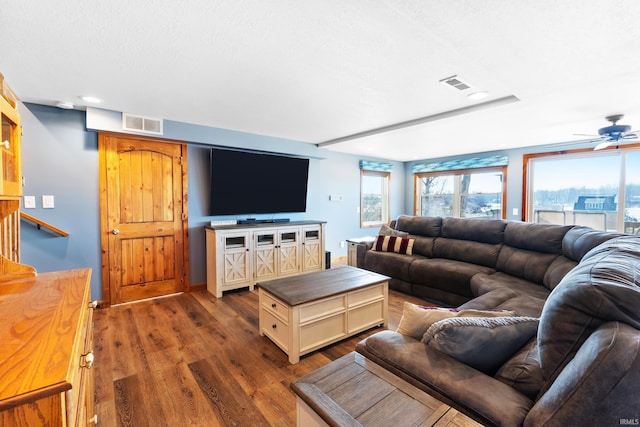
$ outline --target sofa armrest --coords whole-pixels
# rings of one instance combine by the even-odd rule
[[[356,351],[417,387],[427,392],[452,407],[486,425],[518,426],[522,424],[533,403],[530,399],[511,387],[454,359],[447,355],[416,340],[393,331],[380,331],[357,344]]]
[[[357,261],[356,267],[360,268],[364,268],[364,260],[366,252],[372,248],[374,243],[373,241],[371,242],[363,242],[359,243],[356,247],[356,263]]]
[[[539,398],[525,420],[525,426],[560,425],[604,425],[637,424],[640,419],[640,406],[638,406],[638,386],[640,382],[640,331],[626,324],[619,322],[608,322],[597,328],[582,345],[572,360],[567,364],[554,381]]]

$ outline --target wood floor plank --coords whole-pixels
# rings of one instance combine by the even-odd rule
[[[269,425],[266,419],[257,409],[253,403],[251,397],[246,395],[233,376],[229,375],[223,363],[215,355],[210,358],[188,364],[189,368],[200,388],[210,404],[222,425],[229,426],[236,426],[245,425],[256,426]]]
[[[291,426],[296,424],[295,394],[290,388],[290,383],[352,351],[361,339],[382,329],[374,328],[325,348],[303,356],[298,364],[291,365],[286,354],[258,331],[258,293],[244,289],[227,293],[218,299],[206,290],[97,310],[95,314],[96,392],[96,408],[100,426],[215,426],[244,425]],[[390,291],[388,329],[395,329],[402,315],[403,300],[432,306],[421,299]]]

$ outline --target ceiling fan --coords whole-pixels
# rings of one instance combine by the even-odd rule
[[[602,141],[593,150],[600,150],[606,148],[619,142],[624,142],[638,139],[638,135],[635,133],[640,131],[631,131],[631,126],[616,123],[624,117],[623,113],[607,116],[604,118],[613,124],[599,129],[597,135],[575,134],[578,135],[595,137]]]

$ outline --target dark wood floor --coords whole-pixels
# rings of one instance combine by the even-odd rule
[[[220,300],[206,291],[196,292],[97,310],[95,314],[95,380],[98,423],[102,426],[293,426],[296,420],[295,397],[289,386],[292,381],[354,350],[357,341],[381,329],[373,329],[303,357],[297,365],[289,365],[287,356],[265,337],[258,334],[258,294],[247,290],[227,292]],[[417,298],[390,291],[389,314],[389,329],[395,329],[402,314],[403,300],[421,302]]]

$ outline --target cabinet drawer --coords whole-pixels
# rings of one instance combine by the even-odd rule
[[[285,323],[283,324],[288,324],[289,312],[289,307],[285,304],[263,291],[262,294],[262,306],[270,311],[281,319]]]
[[[346,311],[333,316],[328,317],[309,323],[300,327],[300,354],[323,346],[324,344],[338,340],[346,335]]]
[[[353,307],[358,305],[363,304],[380,299],[384,298],[384,284],[380,284],[374,286],[368,287],[360,290],[354,291],[348,294],[348,303],[349,307]]]
[[[345,301],[345,296],[342,295],[311,302],[300,307],[300,325],[318,318],[323,317],[346,310]]]
[[[384,300],[379,301],[357,307],[348,311],[348,329],[349,333],[361,330],[380,324],[384,323]]]
[[[71,389],[66,391],[65,396],[67,416],[70,425],[86,425],[86,397],[88,376],[94,374],[88,370],[92,369],[93,361],[92,345],[93,337],[93,308],[89,307],[88,301],[84,301],[83,305],[80,329],[79,334],[78,341],[75,345],[71,371]]]
[[[289,352],[289,331],[286,323],[277,317],[267,309],[263,307],[261,307],[263,319],[262,332],[266,335],[282,349],[286,352]]]

